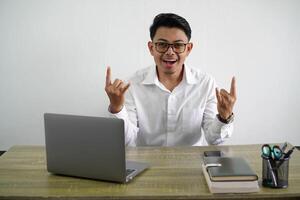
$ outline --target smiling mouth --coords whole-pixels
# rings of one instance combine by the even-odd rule
[[[164,60],[162,61],[168,65],[172,65],[176,63],[178,61],[176,60]]]

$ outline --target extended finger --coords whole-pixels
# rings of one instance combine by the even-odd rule
[[[111,83],[111,69],[108,65],[106,73],[106,86],[110,85]]]
[[[230,94],[235,98],[236,98],[236,80],[234,76],[233,75],[231,82]]]

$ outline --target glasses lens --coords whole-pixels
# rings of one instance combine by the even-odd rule
[[[184,52],[186,44],[182,43],[176,43],[172,46],[174,47],[174,51],[178,53],[180,53]]]
[[[168,43],[161,42],[157,42],[156,44],[155,42],[156,49],[158,52],[163,53],[167,51],[169,46]]]

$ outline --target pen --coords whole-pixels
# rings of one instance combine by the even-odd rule
[[[280,147],[282,151],[283,154],[287,146],[287,142],[285,142],[282,147]]]
[[[292,154],[295,148],[296,147],[292,147],[285,155],[284,158],[289,158],[291,154]]]
[[[281,158],[281,160],[277,166],[277,169],[280,168],[280,167],[287,158],[288,160],[290,156],[293,152],[295,148],[295,146],[293,147],[286,153],[285,154],[283,158],[282,160]]]

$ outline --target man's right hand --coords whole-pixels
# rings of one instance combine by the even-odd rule
[[[129,87],[131,85],[128,83],[129,84],[125,84],[122,80],[116,79],[112,84],[111,79],[111,68],[109,67],[107,67],[106,78],[106,83],[105,90],[110,100],[110,112],[115,113],[116,113],[120,112],[123,106],[125,99],[125,93]]]

